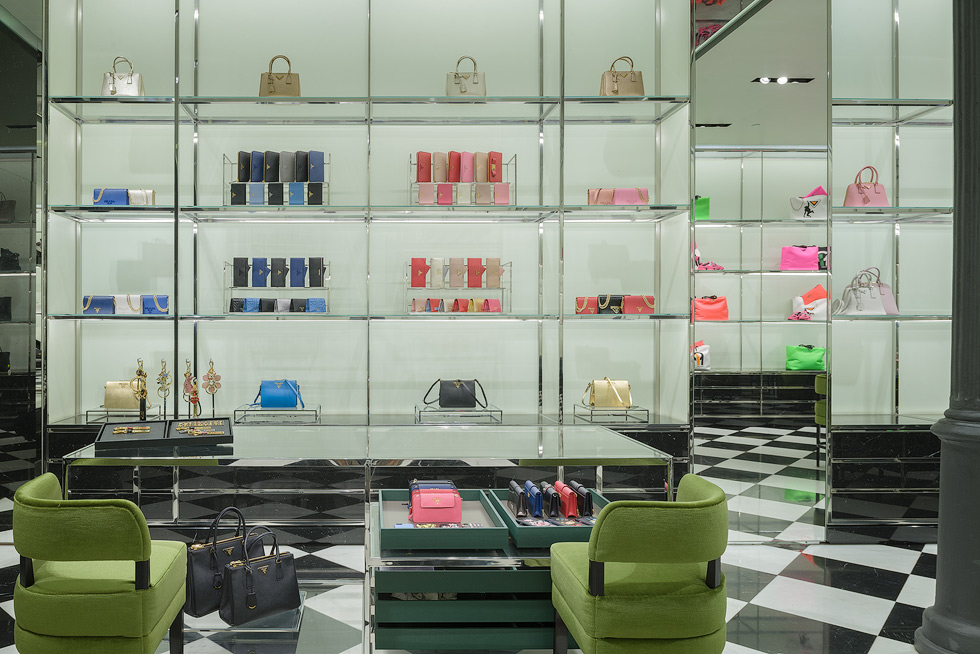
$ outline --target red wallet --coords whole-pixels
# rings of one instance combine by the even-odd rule
[[[488,153],[488,181],[492,183],[495,182],[503,182],[502,155],[500,152],[494,152],[492,151]]]
[[[468,276],[468,287],[473,288],[482,288],[483,284],[483,275],[486,270],[486,267],[482,265],[482,259],[478,258],[469,258],[467,262]]]
[[[422,258],[412,258],[411,263],[411,287],[426,287],[426,275],[431,267],[426,262],[426,258]]]
[[[461,182],[461,153],[453,151],[449,151],[449,163],[448,182]]]
[[[576,297],[576,314],[597,314],[598,310],[598,297],[594,296],[590,297]]]
[[[454,312],[468,312],[469,304],[469,300],[464,298],[465,299],[458,299],[454,300],[452,310]]]
[[[439,183],[437,186],[437,205],[453,205],[453,185],[449,183]]]
[[[431,182],[431,153],[420,151],[417,154],[417,175],[416,182]]]
[[[569,518],[578,518],[578,494],[571,488],[560,481],[556,481],[554,485],[555,490],[560,494],[561,500],[561,511],[563,516]]]

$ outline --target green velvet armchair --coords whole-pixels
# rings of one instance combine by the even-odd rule
[[[727,546],[728,515],[726,495],[715,485],[694,475],[685,475],[680,482],[675,502],[615,501],[604,507],[597,519],[588,543],[558,543],[551,546],[552,596],[555,612],[554,653],[567,653],[569,633],[585,654],[720,654],[726,645],[726,593],[720,558]]]
[[[176,541],[151,541],[144,516],[136,505],[126,500],[64,500],[58,479],[50,472],[22,485],[15,493],[13,515],[14,546],[20,555],[20,574],[14,588],[15,644],[20,654],[153,654],[170,629],[170,654],[183,652],[183,606],[185,601],[186,545]]]

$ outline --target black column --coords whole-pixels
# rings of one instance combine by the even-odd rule
[[[980,250],[980,41],[976,38],[980,27],[980,3],[975,0],[953,0],[954,62],[954,197],[952,363],[950,408],[932,430],[942,440],[936,602],[923,614],[923,625],[915,634],[915,649],[922,654],[980,653],[980,326],[980,259],[977,255]]]

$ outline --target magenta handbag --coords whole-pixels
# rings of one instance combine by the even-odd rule
[[[816,246],[784,246],[782,249],[780,267],[780,271],[817,271],[819,268],[819,248]]]
[[[879,183],[878,171],[872,166],[866,166],[859,171],[854,182],[847,187],[843,207],[886,207],[890,206],[884,186]],[[864,171],[871,169],[871,183],[862,183],[861,178]]]
[[[613,205],[649,205],[649,193],[647,188],[616,188],[613,192]]]

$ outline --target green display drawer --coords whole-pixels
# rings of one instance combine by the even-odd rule
[[[493,503],[497,513],[501,516],[515,544],[519,549],[530,548],[549,548],[553,544],[559,542],[587,542],[591,536],[592,526],[559,526],[543,527],[525,526],[519,525],[507,506],[508,490],[497,489],[488,491],[488,495]],[[595,516],[609,501],[592,490]]]
[[[394,528],[395,524],[408,523],[407,503],[409,498],[409,490],[380,490],[379,515],[379,545],[382,550],[496,550],[506,548],[508,541],[508,528],[484,491],[463,489],[459,491],[463,501],[463,523],[493,524],[483,528],[444,528],[416,529]]]
[[[430,626],[410,627],[398,627],[378,626],[375,631],[375,645],[376,649],[441,650],[461,651],[478,650],[487,651],[489,643],[497,650],[551,649],[553,640],[553,631],[551,627],[518,626],[466,626],[452,627],[447,625],[434,628]]]

